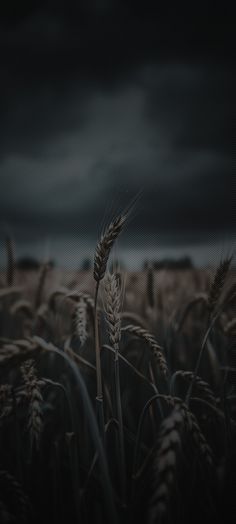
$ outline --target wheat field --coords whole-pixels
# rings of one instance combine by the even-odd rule
[[[7,263],[0,276],[0,523],[138,523],[197,523],[201,519],[229,522],[227,515],[234,509],[234,489],[236,485],[236,359],[235,274],[232,257],[224,257],[214,269],[155,270],[151,263],[142,271],[125,271],[112,261],[112,249],[125,224],[129,213],[128,209],[105,228],[96,246],[93,271],[69,271],[53,268],[46,261],[37,269],[23,269],[16,266],[11,238],[6,240]]]

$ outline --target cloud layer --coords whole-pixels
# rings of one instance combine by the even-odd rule
[[[234,200],[232,181],[231,145],[232,139],[231,116],[234,109],[234,88],[235,80],[230,54],[225,52],[229,48],[227,12],[223,13],[220,27],[216,12],[211,26],[201,23],[199,13],[186,25],[176,9],[168,17],[163,10],[157,13],[149,1],[144,11],[132,2],[101,2],[99,9],[96,2],[70,2],[65,2],[36,3],[33,10],[26,1],[13,16],[6,6],[2,13],[0,43],[4,51],[0,60],[2,106],[0,124],[1,224],[10,226],[21,241],[45,235],[57,236],[71,234],[80,237],[91,237],[96,234],[104,214],[106,220],[117,209],[122,208],[137,191],[142,191],[136,214],[129,226],[131,238],[144,243],[149,238],[157,237],[168,243],[175,237],[200,242],[204,238],[232,232],[235,225],[233,210]],[[221,27],[220,38],[217,31]]]

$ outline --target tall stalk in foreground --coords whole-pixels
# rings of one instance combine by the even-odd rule
[[[98,243],[95,251],[93,276],[96,282],[94,314],[95,349],[96,359],[97,394],[96,398],[99,426],[101,435],[104,441],[105,438],[104,427],[104,416],[103,402],[102,381],[101,364],[100,351],[99,334],[98,323],[98,316],[97,312],[99,288],[100,282],[104,277],[106,270],[110,252],[113,246],[115,241],[122,230],[128,214],[126,213],[117,217],[111,222],[102,235]]]
[[[118,280],[115,274],[106,273],[105,282],[105,290],[106,300],[105,305],[106,319],[108,327],[108,332],[111,344],[115,352],[114,366],[115,376],[115,391],[116,413],[118,422],[119,442],[121,457],[120,469],[122,506],[125,507],[126,489],[126,469],[125,458],[124,437],[124,433],[122,411],[120,385],[119,358],[119,347],[121,336],[121,292]]]

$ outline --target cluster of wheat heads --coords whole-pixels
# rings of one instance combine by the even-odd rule
[[[83,282],[84,274],[75,274],[71,282],[63,273],[56,282],[54,272],[46,263],[34,274],[22,274],[16,268],[12,240],[7,239],[7,268],[1,277],[0,304],[0,523],[74,522],[93,523],[145,522],[149,524],[198,522],[205,518],[223,519],[233,505],[236,460],[235,313],[235,285],[230,256],[220,263],[211,282],[207,273],[157,273],[149,263],[146,272],[124,276],[111,266],[110,253],[129,216],[129,209],[112,220],[102,233],[95,250],[93,275],[89,286]]]

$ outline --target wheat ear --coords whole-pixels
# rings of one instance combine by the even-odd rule
[[[95,281],[98,282],[103,279],[105,274],[108,260],[110,252],[117,238],[121,232],[123,228],[127,218],[128,214],[121,214],[113,220],[106,229],[102,235],[96,247],[94,259],[94,269],[93,273]]]
[[[144,330],[141,326],[131,325],[127,325],[122,328],[122,331],[124,331],[134,335],[143,339],[146,341],[154,357],[157,362],[159,367],[162,374],[166,377],[168,376],[168,368],[166,360],[164,356],[162,347],[156,341],[154,336],[145,329]]]
[[[181,446],[181,433],[184,423],[184,413],[180,408],[176,407],[168,417],[162,422],[157,443],[157,452],[154,459],[152,469],[153,473],[152,480],[152,495],[149,502],[148,515],[148,524],[154,524],[163,522],[167,516],[169,499],[175,479],[178,455],[178,452]]]
[[[30,432],[31,444],[31,448],[35,442],[37,450],[39,448],[40,438],[42,430],[43,424],[43,417],[42,408],[43,400],[40,389],[38,379],[36,375],[36,371],[35,369],[34,362],[31,358],[21,366],[21,370],[24,381],[27,396],[29,404],[28,427]]]
[[[187,432],[191,438],[197,451],[205,461],[209,467],[213,467],[213,453],[199,427],[196,417],[189,410],[185,404],[176,407],[172,412],[162,423],[157,444],[157,452],[153,464],[153,486],[152,488],[153,494],[150,501],[149,510],[149,516],[148,523],[151,524],[162,522],[166,519],[171,492],[175,479],[178,456],[178,452],[181,448],[182,436],[183,431]]]
[[[118,282],[115,274],[107,273],[104,286],[106,299],[105,306],[106,320],[108,327],[108,331],[111,344],[114,349],[118,351],[121,335],[121,301],[120,290]]]
[[[207,382],[197,375],[195,379],[195,387],[199,394],[201,394],[202,398],[209,402],[211,404],[215,406],[216,406],[216,399],[212,390]],[[177,377],[178,377],[182,378],[188,382],[191,382],[194,378],[194,373],[191,371],[177,370],[174,374],[171,379],[172,385]]]
[[[0,368],[8,368],[20,363],[22,361],[27,360],[33,357],[38,349],[38,345],[33,341],[23,340],[25,341],[14,341],[14,343],[8,343],[4,344],[0,351]]]
[[[82,346],[86,341],[88,336],[87,329],[87,305],[84,299],[80,298],[76,306],[75,315],[74,319],[75,321],[76,331]]]
[[[197,420],[194,414],[189,410],[184,403],[181,408],[184,410],[185,416],[186,426],[192,438],[196,450],[204,460],[208,467],[212,468],[214,465],[214,460],[212,451],[205,438],[200,428]]]
[[[78,291],[76,290],[66,294],[66,298],[68,298],[74,301],[74,302],[78,302],[81,300],[83,300],[86,304],[89,307],[93,309],[94,309],[94,298],[88,293],[82,291]]]

